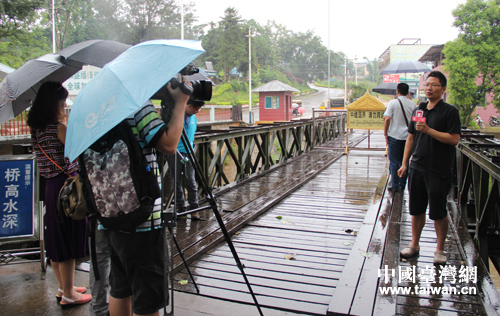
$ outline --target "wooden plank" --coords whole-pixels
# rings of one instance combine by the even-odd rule
[[[263,286],[271,288],[284,289],[293,289],[299,294],[304,292],[330,296],[333,292],[334,288],[330,287],[320,286],[302,283],[297,287],[297,283],[289,280],[269,280],[265,277],[251,276],[247,278],[251,284],[257,286]],[[243,279],[239,273],[239,275],[209,270],[204,274],[196,275],[196,281],[201,278],[213,279],[237,282],[237,281],[243,283]],[[187,280],[187,284],[174,283],[176,290],[184,291],[195,292],[188,274],[183,271],[175,276],[176,281]],[[326,303],[325,308],[326,310]]]
[[[334,269],[326,270],[319,270],[311,269],[310,266],[299,266],[286,264],[286,261],[290,261],[283,258],[279,261],[275,261],[273,265],[268,262],[246,260],[243,263],[246,269],[257,269],[263,271],[278,272],[280,273],[293,274],[311,277],[315,277],[329,279],[338,279],[340,275],[341,271],[335,271]],[[234,265],[234,258],[222,257],[212,255],[210,256],[204,256],[197,261],[197,262],[206,264],[209,268],[211,263],[217,266],[224,265]]]
[[[398,250],[400,247],[401,223],[401,205],[403,204],[393,200],[393,209],[391,210],[391,214],[387,224],[388,225],[385,246],[381,268],[385,267],[390,271],[397,269],[399,258]],[[397,301],[397,297],[396,293],[390,293],[384,294],[378,291],[373,308],[372,315],[378,315],[383,316],[396,314]],[[379,278],[378,287],[397,287],[398,281],[396,277],[389,276],[386,283],[385,278]]]
[[[352,304],[362,269],[366,259],[361,253],[368,251],[369,246],[375,226],[375,223],[382,205],[383,195],[374,195],[374,204],[369,208],[364,222],[359,231],[358,236],[353,246],[353,250],[347,259],[346,266],[339,281],[334,294],[327,311],[327,315],[344,315],[349,314]],[[383,194],[383,188],[385,188],[387,180],[387,174],[384,174],[379,180],[378,185],[381,189]]]
[[[264,296],[256,296],[260,306],[276,308],[284,310],[301,312],[299,311],[308,311],[308,314],[313,315],[325,315],[325,305],[321,304],[316,304],[305,302],[300,302],[296,301]],[[224,298],[231,301],[253,304],[253,300],[250,294],[222,289],[216,289],[209,287],[203,287],[200,291],[201,295],[218,298]],[[257,308],[255,311],[256,315],[258,314]]]
[[[388,221],[391,217],[391,211],[401,209],[401,194],[397,193],[393,194],[386,191],[381,209],[378,216],[368,250],[372,255],[369,259],[365,260],[360,278],[350,312],[353,315],[372,315],[375,302],[377,296],[379,280],[379,269],[381,268],[384,252],[386,248],[386,243],[388,228]]]
[[[328,303],[330,295],[321,294],[306,292],[297,292],[294,287],[289,288],[277,287],[271,287],[263,285],[258,285],[253,283],[252,289],[256,295],[263,296],[268,296],[285,299],[325,305]],[[197,276],[196,281],[199,286],[206,286],[215,288],[240,292],[247,292],[247,285],[243,282],[235,282],[231,280],[222,280],[209,277]]]
[[[238,252],[241,262],[253,261],[274,265],[278,264],[297,267],[302,267],[307,266],[309,269],[321,271],[323,270],[328,271],[336,271],[341,272],[345,263],[345,259],[329,259],[328,262],[325,260],[318,260],[318,258],[311,258],[300,254],[296,256],[294,260],[286,260],[284,256],[288,253],[280,253],[273,257],[268,255],[268,252],[261,252],[258,254],[253,253],[249,254],[243,251],[240,247]],[[221,249],[211,255],[216,257],[233,258],[232,255],[229,251],[223,251]],[[207,258],[210,254],[206,254],[203,259]]]
[[[332,269],[336,269],[336,266],[341,266],[343,267],[348,256],[337,254],[334,258],[330,253],[324,252],[313,252],[301,251],[300,255],[300,261],[304,261],[308,264],[313,263],[320,263],[327,264]],[[253,255],[261,257],[263,262],[268,258],[284,258],[285,255],[291,253],[289,249],[272,248],[264,249],[264,247],[258,247],[252,248],[252,245],[244,245],[238,244],[238,253],[242,252],[242,258]],[[217,250],[217,255],[223,255],[226,251],[228,256],[233,257],[228,248],[222,247]],[[208,254],[215,254],[212,252],[208,252]]]
[[[245,272],[247,276],[255,276],[268,278],[269,282],[273,280],[288,280],[297,283],[301,283],[327,287],[337,283],[338,278],[326,278],[294,274],[288,274],[278,271],[270,271],[251,268],[245,268]],[[240,270],[234,265],[228,265],[213,263],[208,263],[200,261],[195,261],[192,266],[193,268],[193,272],[198,275],[206,275],[208,278],[214,272],[232,273],[241,277]],[[340,278],[340,273],[337,274]]]

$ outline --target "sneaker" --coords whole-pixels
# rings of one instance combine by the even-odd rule
[[[447,257],[445,256],[444,252],[440,251],[436,251],[434,254],[434,264],[445,265],[447,261]]]

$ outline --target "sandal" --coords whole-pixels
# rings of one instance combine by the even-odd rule
[[[447,260],[447,258],[444,253],[443,251],[436,251],[434,254],[434,264],[442,265],[446,264]]]
[[[86,292],[87,290],[87,288],[85,287],[78,287],[74,286],[74,289],[76,292],[81,294]],[[63,291],[62,289],[58,289],[58,293],[56,295],[56,299],[59,303],[61,300],[63,295]]]
[[[91,301],[92,297],[90,294],[81,294],[81,299],[77,301],[69,299],[63,295],[61,300],[60,304],[62,308],[66,308],[73,307],[79,305],[84,304],[90,301]]]
[[[419,248],[411,247],[411,246],[404,249],[400,252],[400,256],[403,258],[409,258],[419,254]]]

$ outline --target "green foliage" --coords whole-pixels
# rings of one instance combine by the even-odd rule
[[[31,31],[36,25],[36,20],[39,16],[38,11],[42,6],[44,2],[43,0],[18,0],[14,1],[10,0],[0,0],[0,38],[14,37],[16,38],[21,35],[25,35]]]
[[[365,95],[367,91],[371,91],[376,85],[375,83],[367,81],[362,81],[364,82],[358,82],[358,86],[354,83],[350,82],[348,83],[348,87],[350,91],[349,100],[349,102],[353,102],[355,100]]]
[[[223,85],[216,87],[214,92],[213,93],[213,97],[215,97],[219,96],[227,91],[232,91],[232,85],[229,83],[224,83]]]
[[[500,53],[499,49],[500,45],[500,0],[469,0],[464,4],[460,4],[453,12],[455,19],[454,25],[459,29],[460,33],[455,41],[446,43],[443,52],[446,58],[444,62],[445,66],[444,70],[448,72],[448,90],[450,94],[450,101],[459,108],[463,124],[467,125],[471,119],[472,114],[477,106],[485,106],[487,94],[492,97],[492,103],[500,110]]]
[[[51,49],[49,40],[45,37],[43,35],[42,29],[36,28],[29,33],[20,33],[0,41],[0,63],[2,63],[13,68],[18,68],[27,61],[52,52]]]
[[[225,10],[225,15],[217,28],[210,30],[215,34],[212,34],[212,38],[216,39],[216,42],[212,43],[211,47],[214,49],[215,57],[220,69],[224,70],[224,81],[225,81],[230,70],[235,67],[239,68],[241,61],[245,59],[246,54],[248,51],[244,35],[242,20],[236,9],[230,7]]]

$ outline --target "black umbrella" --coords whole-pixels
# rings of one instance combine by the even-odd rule
[[[62,82],[66,80],[81,69],[82,64],[77,62],[72,62],[72,65],[67,65],[64,57],[56,54],[48,54],[38,58],[28,61],[19,68],[6,76],[0,83],[0,124],[1,124],[15,117],[30,106],[31,102],[35,97],[38,90],[42,83],[48,81],[55,81]]]
[[[118,42],[107,40],[89,40],[66,47],[55,54],[48,54],[27,62],[18,69],[6,76],[4,80],[0,83],[0,124],[15,117],[30,106],[31,102],[35,97],[38,90],[42,83],[48,81],[57,81],[62,83],[81,69],[83,65],[90,65],[102,68],[107,63],[111,61],[132,46]]]
[[[396,95],[397,87],[399,83],[393,82],[387,82],[385,83],[379,84],[379,85],[372,89],[372,91],[378,93],[386,95]],[[410,89],[410,92],[413,96],[416,92],[416,89]]]
[[[384,74],[407,73],[419,73],[423,72],[424,73],[432,71],[424,64],[418,61],[412,60],[408,60],[410,61],[402,61],[394,62],[388,65],[380,74]]]
[[[131,47],[131,45],[109,40],[90,40],[72,45],[65,48],[56,53],[57,54],[63,56],[67,59],[67,64],[69,64],[73,61],[79,62],[85,65],[90,65],[103,68],[105,64],[111,61],[127,49]]]

